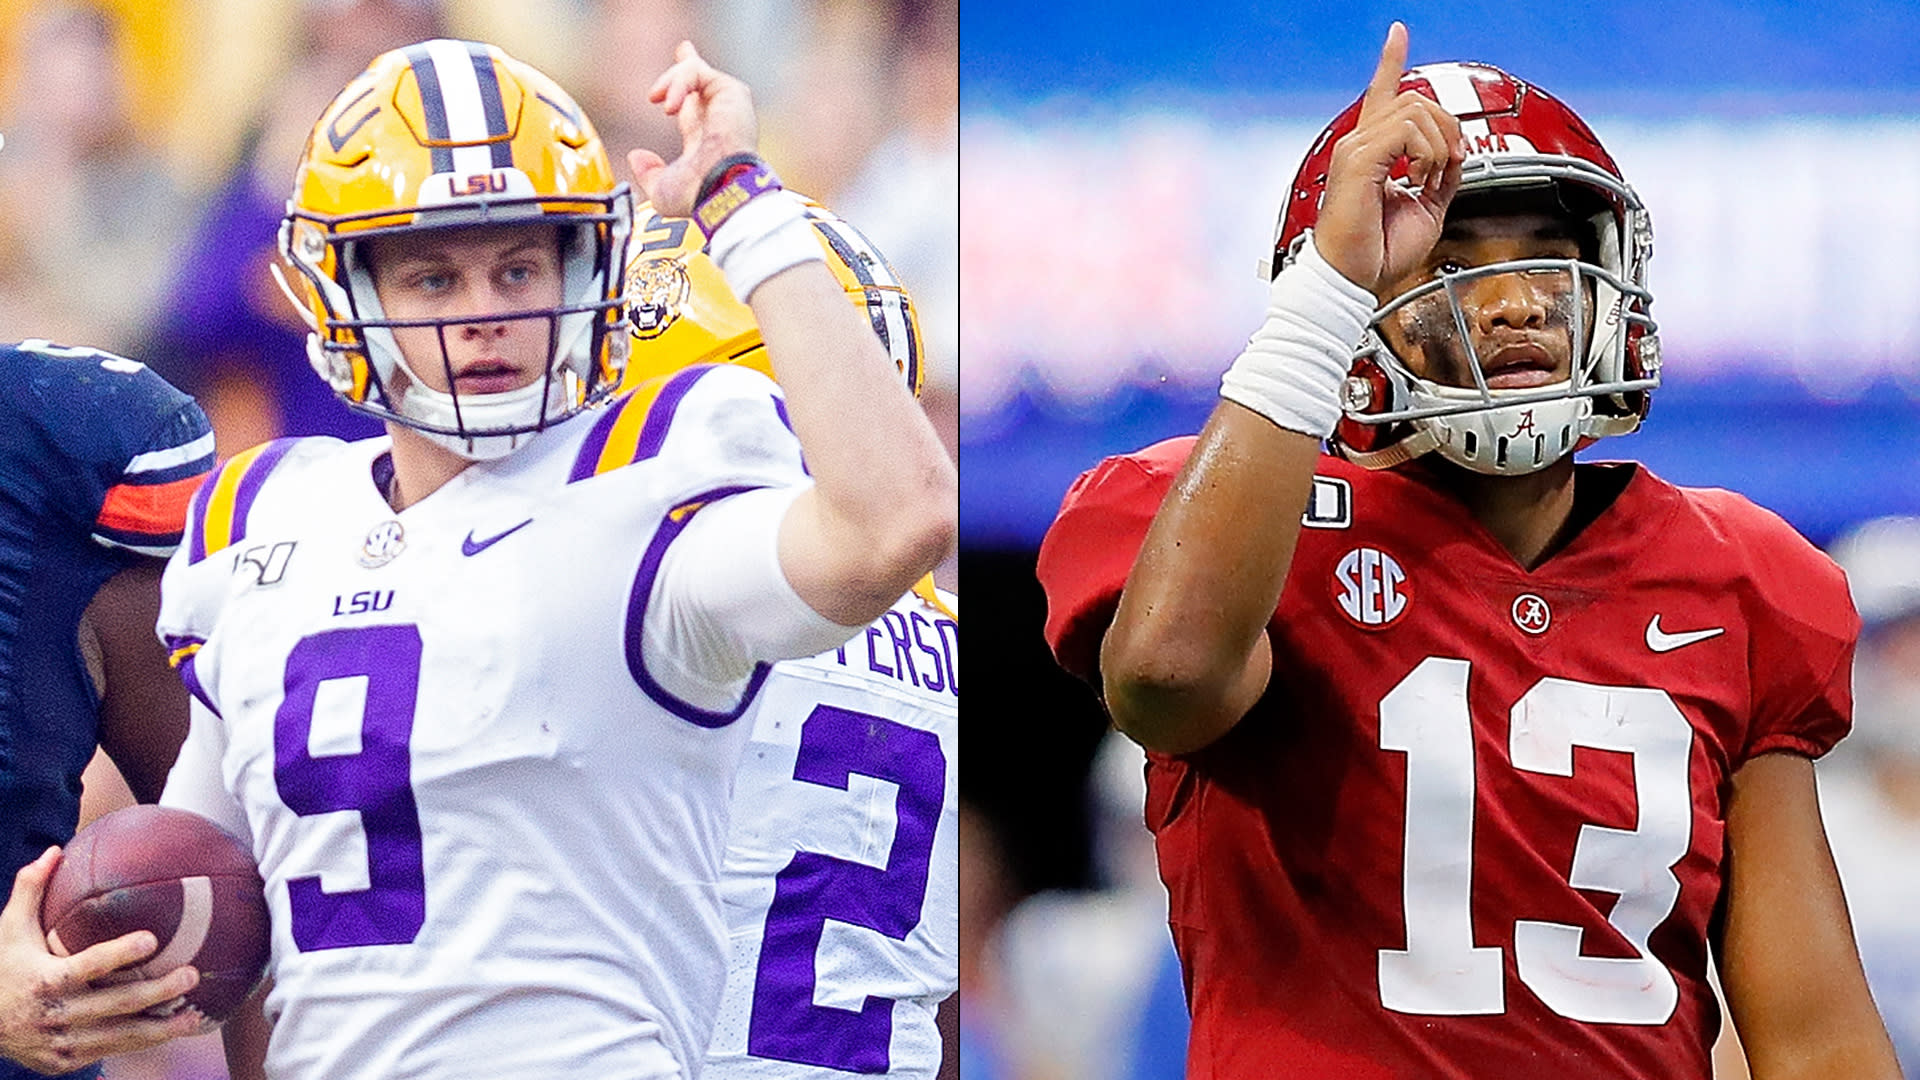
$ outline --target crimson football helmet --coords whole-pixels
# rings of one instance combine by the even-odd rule
[[[1639,426],[1659,379],[1660,359],[1646,276],[1653,243],[1650,216],[1598,139],[1571,109],[1537,87],[1484,63],[1446,63],[1419,66],[1403,75],[1398,89],[1427,95],[1459,119],[1468,150],[1455,203],[1548,198],[1586,223],[1581,257],[1506,261],[1441,275],[1387,301],[1376,310],[1354,355],[1343,395],[1344,416],[1330,441],[1337,452],[1367,468],[1390,468],[1435,449],[1450,461],[1477,472],[1506,476],[1533,472],[1602,436],[1630,433]],[[1573,364],[1569,378],[1542,387],[1489,389],[1468,333],[1461,287],[1480,278],[1515,272],[1556,275],[1564,282]],[[1413,305],[1430,305],[1461,339],[1475,386],[1449,386],[1416,375],[1379,333],[1383,320]],[[1273,273],[1293,261],[1318,217],[1335,143],[1355,128],[1362,102],[1356,101],[1321,132],[1297,174],[1277,227]],[[1406,183],[1404,159],[1393,170],[1392,181]]]

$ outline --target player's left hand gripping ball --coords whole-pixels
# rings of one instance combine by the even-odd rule
[[[270,951],[269,917],[261,878],[247,846],[206,818],[182,809],[138,805],[103,816],[75,835],[49,883],[42,904],[42,921],[54,952],[70,956],[96,943],[141,929],[153,932],[160,944],[153,956],[125,973],[126,978],[154,978],[189,963],[200,971],[200,980],[185,1001],[212,1022],[225,1021],[248,997],[264,975]]]

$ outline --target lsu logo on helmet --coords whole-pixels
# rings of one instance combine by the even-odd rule
[[[764,346],[750,308],[735,297],[718,268],[702,250],[702,235],[685,219],[664,218],[645,203],[636,212],[640,244],[626,271],[627,319],[633,341],[622,391],[696,364],[722,362],[745,364],[773,377]],[[924,380],[923,349],[912,301],[885,258],[862,233],[821,205],[808,201],[807,216],[825,253],[826,262],[854,306],[863,311],[911,391],[918,397]]]

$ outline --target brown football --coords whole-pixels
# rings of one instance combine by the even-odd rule
[[[134,806],[102,816],[73,837],[49,883],[42,902],[42,921],[54,951],[69,956],[97,943],[141,929],[153,932],[161,945],[152,957],[118,975],[120,979],[158,977],[185,963],[198,968],[201,982],[185,998],[211,1020],[223,1021],[248,997],[265,973],[270,947],[269,917],[261,877],[246,845],[211,821],[190,811],[156,806]]]

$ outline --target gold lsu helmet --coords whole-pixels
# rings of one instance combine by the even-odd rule
[[[421,430],[468,457],[492,457],[511,449],[523,433],[540,430],[608,396],[621,382],[630,343],[623,320],[621,277],[633,215],[630,188],[615,182],[607,151],[573,98],[545,75],[489,44],[439,39],[381,54],[320,115],[299,166],[280,235],[280,253],[304,286],[286,291],[312,328],[308,355],[314,368],[352,408]],[[502,319],[500,315],[402,322],[384,317],[362,240],[424,230],[507,224],[549,224],[561,227],[563,293],[561,305],[503,316],[547,320],[552,351],[546,377],[521,390],[485,395],[434,392],[410,370],[391,333],[394,326],[441,326],[443,365],[445,327]]]
[[[738,363],[774,375],[752,310],[735,297],[718,267],[702,249],[702,235],[688,219],[665,218],[643,203],[636,212],[640,243],[627,269],[627,320],[634,343],[623,390],[701,363]],[[807,199],[806,215],[825,253],[826,262],[854,306],[863,311],[912,393],[919,396],[924,379],[923,348],[912,301],[886,259],[862,233],[824,207]]]

